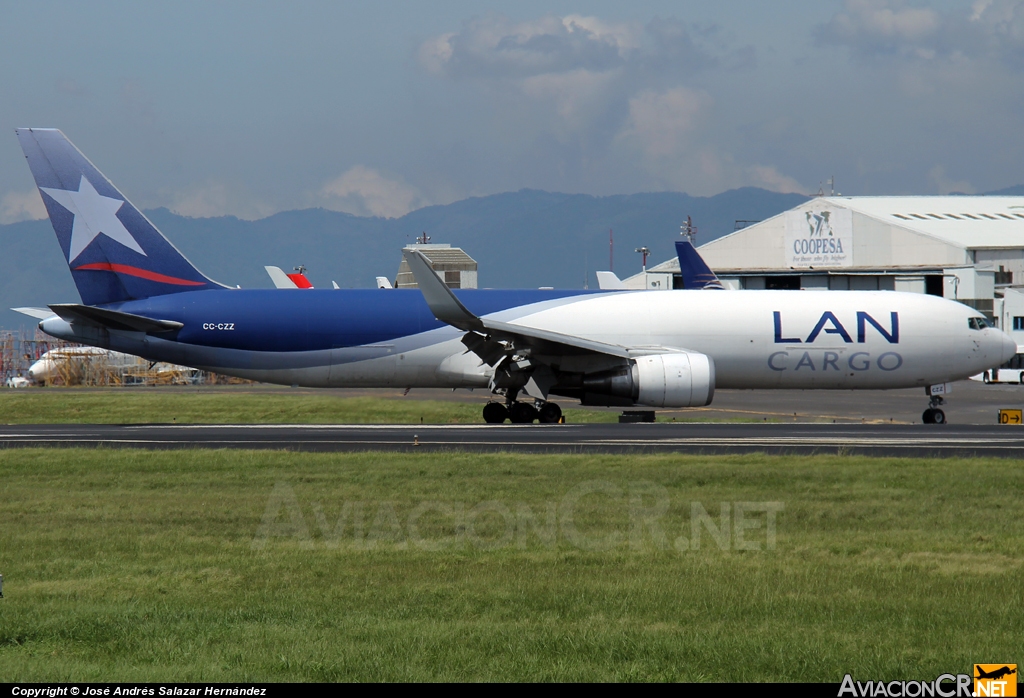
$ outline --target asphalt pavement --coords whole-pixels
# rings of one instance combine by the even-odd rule
[[[585,453],[672,453],[713,454],[762,452],[776,454],[860,454],[880,456],[969,456],[1024,457],[1024,427],[989,425],[807,424],[752,423],[657,423],[653,424],[515,425],[448,426],[444,425],[391,426],[273,425],[16,425],[0,427],[0,447],[47,446],[51,447],[98,446],[157,449],[190,448],[270,449],[331,452],[377,450],[432,451],[457,449],[486,452]]]

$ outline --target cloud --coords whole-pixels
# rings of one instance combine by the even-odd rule
[[[628,153],[637,153],[644,170],[653,177],[656,187],[683,190],[693,193],[712,194],[727,188],[754,186],[785,193],[806,193],[807,189],[794,178],[784,174],[776,166],[757,164],[743,164],[725,147],[716,147],[706,135],[714,112],[714,99],[704,91],[676,87],[661,91],[644,90],[632,97],[629,103],[629,116],[624,127],[617,137],[617,145]]]
[[[993,59],[1019,66],[1024,58],[1024,0],[976,0],[968,13],[965,9],[939,10],[928,7],[910,5],[902,0],[845,0],[843,9],[814,30],[819,45],[843,45],[862,58],[901,56],[923,61]]]
[[[692,86],[711,70],[750,70],[757,61],[752,46],[733,50],[716,26],[700,26],[674,18],[657,18],[645,24],[580,15],[547,16],[519,22],[494,14],[465,20],[459,30],[438,35],[420,45],[417,59],[424,71],[438,78],[473,86],[489,105],[502,133],[537,150],[532,163],[543,161],[548,172],[564,178],[601,179],[601,172],[634,172],[648,187],[681,186],[678,163],[712,147],[706,143],[696,149],[698,129],[708,124],[715,103],[705,89]],[[566,186],[550,180],[546,186]]]
[[[535,101],[550,105],[555,115],[567,126],[574,128],[582,127],[607,108],[610,92],[614,90],[614,76],[581,69],[567,72],[542,74],[523,79],[518,87],[521,94]]]
[[[429,203],[417,189],[400,180],[387,178],[377,171],[360,164],[351,168],[338,177],[326,183],[317,194],[318,201],[325,207],[358,215],[391,218],[400,217]]]
[[[47,212],[37,188],[26,192],[9,192],[0,197],[0,224],[7,224],[27,220],[36,220],[46,218]]]
[[[161,198],[165,199],[170,198],[172,202],[168,209],[179,215],[197,218],[232,216],[247,220],[256,220],[274,214],[277,209],[239,188],[217,181],[212,181],[174,192],[161,192]]]
[[[686,150],[690,140],[690,135],[701,112],[710,105],[712,100],[707,94],[682,87],[676,87],[660,92],[645,90],[632,97],[629,102],[629,119],[619,138],[636,140],[648,158],[674,157]]]
[[[546,16],[535,20],[516,23],[500,14],[466,20],[460,32],[442,34],[423,43],[419,52],[420,63],[431,73],[456,78],[525,78],[533,76],[582,70],[604,72],[620,68],[637,45],[642,29],[629,23],[609,23],[596,18],[571,15],[564,17]]]
[[[76,80],[66,77],[58,77],[54,83],[54,87],[57,92],[66,96],[78,98],[92,96],[90,91],[87,89]]]
[[[839,43],[864,49],[893,51],[917,47],[935,36],[942,24],[942,20],[937,11],[929,8],[906,7],[898,0],[845,0],[844,10],[833,16],[831,20],[820,28],[820,37],[824,40],[831,39]]]
[[[939,195],[946,195],[954,192],[966,194],[974,194],[976,191],[975,187],[968,181],[964,180],[956,180],[946,175],[945,168],[939,164],[929,169],[928,178],[935,187]]]
[[[518,89],[530,96],[538,96],[536,84],[581,83],[586,85],[607,84],[619,79],[623,89],[651,87],[651,82],[684,80],[703,70],[718,66],[724,56],[732,66],[749,66],[753,60],[752,48],[745,47],[731,54],[721,48],[724,43],[713,29],[695,32],[691,25],[676,19],[656,19],[645,26],[634,22],[611,22],[593,16],[571,15],[560,17],[550,15],[526,22],[515,22],[500,14],[466,20],[459,31],[442,34],[422,43],[418,53],[419,64],[430,74],[456,80],[472,80],[491,84],[502,90]]]
[[[973,4],[972,13],[967,24],[975,28],[975,33],[982,36],[981,47],[1010,65],[1019,66],[1024,63],[1024,0],[978,0]]]
[[[808,190],[795,179],[780,172],[774,166],[754,165],[746,167],[744,183],[781,193],[794,193],[807,194]]]
[[[122,82],[120,93],[121,104],[126,114],[135,120],[149,126],[155,125],[158,121],[156,102],[139,80],[127,79]]]

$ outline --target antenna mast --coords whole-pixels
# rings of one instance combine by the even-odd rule
[[[613,253],[614,249],[613,234],[613,230],[609,228],[609,271],[614,271],[613,262]]]
[[[697,227],[693,224],[690,216],[688,215],[685,223],[680,226],[680,230],[681,236],[688,240],[692,244],[696,247],[695,240],[697,233]]]
[[[635,249],[635,252],[642,255],[642,271],[646,273],[646,265],[647,259],[650,253],[649,248],[645,247],[640,247]]]

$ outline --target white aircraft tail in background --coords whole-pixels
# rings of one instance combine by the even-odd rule
[[[597,271],[596,273],[600,290],[624,290],[627,288],[621,280],[612,271]]]

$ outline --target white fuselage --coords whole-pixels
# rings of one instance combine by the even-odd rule
[[[981,313],[967,306],[937,297],[915,293],[838,291],[630,291],[568,297],[512,307],[484,316],[497,321],[630,349],[637,354],[685,351],[705,354],[713,360],[716,388],[878,389],[926,386],[962,379],[1002,364],[1016,353],[1016,343],[999,329],[980,327]],[[72,326],[56,316],[42,322],[41,327],[51,335],[145,357],[265,382],[321,387],[406,387],[487,388],[495,371],[461,343],[465,332],[447,325],[379,342],[314,352],[279,352],[221,348],[165,339],[140,333]],[[546,357],[546,363],[560,371],[587,374],[612,367],[622,359],[586,354]],[[276,319],[267,317],[267,331],[274,331]],[[313,327],[319,319],[311,314],[307,320]],[[213,296],[230,298],[228,291]]]
[[[962,304],[929,295],[891,292],[768,291],[644,291],[589,296],[529,313],[525,307],[497,313],[492,317],[520,325],[627,347],[697,351],[714,359],[717,388],[879,389],[924,386],[962,379],[999,364],[1016,352],[1016,344],[1004,333],[995,328],[971,329],[968,320],[981,314]],[[370,384],[387,375],[389,385],[486,387],[491,373],[457,339],[462,333],[454,331],[437,343],[391,357],[333,369],[331,385]]]

